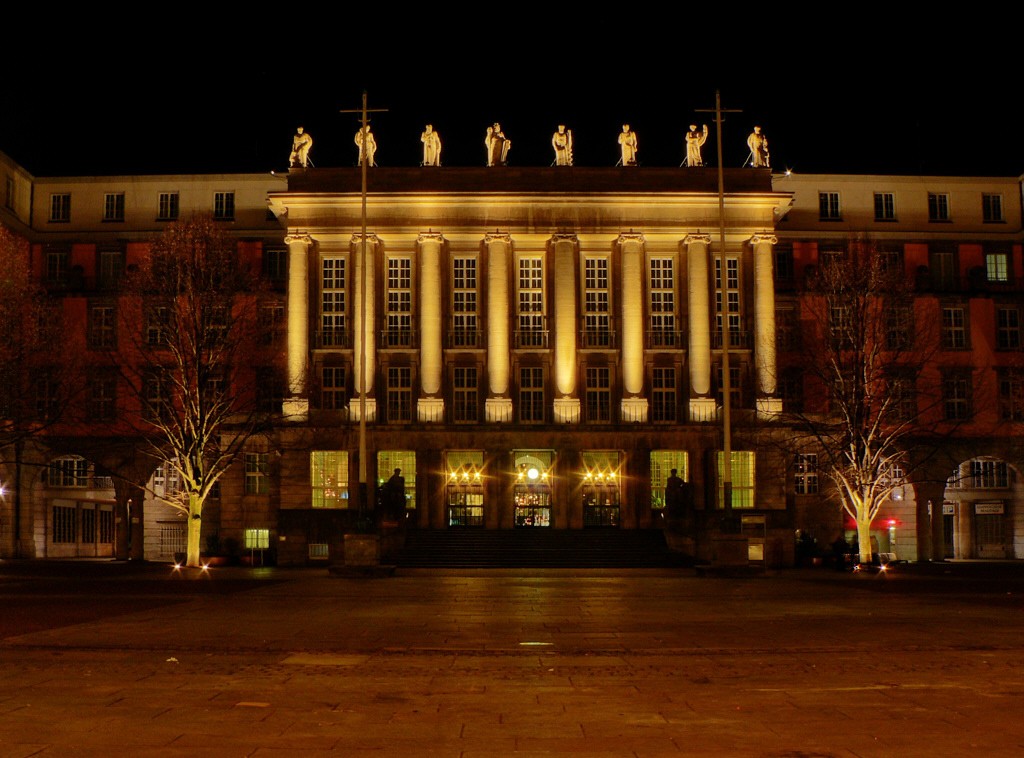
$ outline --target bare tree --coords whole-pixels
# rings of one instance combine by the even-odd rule
[[[871,561],[870,527],[881,506],[905,481],[914,466],[920,466],[937,448],[942,428],[951,426],[942,412],[941,378],[932,362],[939,345],[936,314],[926,312],[903,271],[901,255],[854,243],[848,252],[825,261],[810,275],[801,305],[802,332],[797,356],[806,387],[804,408],[787,408],[780,420],[797,430],[787,443],[792,453],[813,452],[824,458],[819,470],[833,483],[841,507],[856,523],[861,563]]]
[[[269,409],[260,403],[257,368],[268,348],[259,335],[260,283],[250,263],[239,258],[237,246],[209,217],[198,217],[173,224],[151,245],[148,256],[127,277],[123,332],[132,346],[121,354],[121,370],[136,402],[137,426],[155,461],[164,462],[178,473],[180,491],[153,494],[187,516],[187,566],[199,566],[203,506],[217,482],[240,456],[249,440],[266,429]]]
[[[68,420],[73,403],[82,389],[77,361],[70,355],[78,349],[73,341],[67,339],[61,298],[50,295],[31,270],[28,242],[0,224],[0,460],[9,464],[14,479],[11,489],[13,505],[12,530],[15,556],[20,554],[22,482],[26,448],[33,440],[40,439]]]

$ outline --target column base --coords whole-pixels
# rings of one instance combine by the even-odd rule
[[[444,400],[441,398],[422,398],[417,401],[417,417],[419,422],[424,422],[428,423],[435,422],[443,422],[444,418]]]
[[[357,422],[361,419],[361,401],[358,397],[350,400],[349,407],[349,416],[350,420]],[[376,398],[365,398],[366,418],[366,422],[372,422],[376,421]]]
[[[513,408],[511,398],[503,397],[489,398],[485,400],[485,420],[489,423],[508,423],[512,421]]]
[[[765,419],[771,419],[776,417],[783,412],[783,404],[781,399],[768,397],[770,398],[758,398],[756,401],[756,410],[758,418]]]
[[[580,419],[580,399],[568,397],[555,399],[553,409],[555,423],[579,423]]]
[[[282,404],[282,412],[284,419],[289,422],[304,422],[308,420],[309,403],[308,399],[300,397],[291,397],[284,400]]]
[[[713,398],[691,398],[689,402],[689,413],[690,421],[695,422],[709,422],[718,420],[719,416],[719,411],[717,403]]]
[[[648,401],[646,398],[634,397],[629,398],[623,398],[621,402],[621,417],[623,422],[628,423],[643,423],[647,421],[648,417]]]

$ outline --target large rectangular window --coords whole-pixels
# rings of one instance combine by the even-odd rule
[[[672,258],[651,258],[649,265],[649,311],[650,323],[649,346],[653,348],[677,347],[675,304],[675,289],[674,262]]]
[[[111,303],[91,303],[88,309],[88,345],[91,350],[111,350],[116,348],[116,323],[115,306]]]
[[[963,350],[967,348],[967,326],[966,309],[962,306],[943,306],[941,320],[942,332],[942,348],[949,350]]]
[[[1001,350],[1018,350],[1021,346],[1021,334],[1020,311],[1017,307],[998,307],[996,311],[996,347]]]
[[[412,371],[410,367],[389,367],[387,371],[387,420],[391,423],[400,423],[412,421]]]
[[[547,346],[547,334],[545,328],[543,279],[543,262],[540,257],[534,258],[520,258],[518,262],[518,284],[517,315],[518,325],[516,346],[520,348],[542,348]]]
[[[1003,211],[1002,196],[997,194],[991,194],[983,193],[982,198],[983,221],[987,223],[998,223],[1004,221]]]
[[[321,325],[319,345],[325,347],[347,347],[346,328],[346,259],[339,257],[324,257],[321,262]]]
[[[453,371],[453,414],[455,422],[460,423],[475,422],[478,418],[478,372],[476,367],[464,367],[456,366]]]
[[[610,327],[609,270],[609,262],[606,257],[589,257],[584,260],[584,324],[583,347],[588,348],[609,347],[613,344]]]
[[[269,490],[269,485],[267,473],[268,461],[268,454],[260,452],[247,452],[244,456],[245,484],[245,495],[260,495],[267,494]]]
[[[929,221],[950,221],[949,195],[945,193],[928,193],[928,215]]]
[[[993,283],[1007,283],[1009,280],[1009,256],[1005,253],[986,253],[985,257],[986,275],[987,281]]]
[[[731,470],[732,508],[753,508],[755,504],[755,453],[751,451],[731,451],[732,463]],[[721,450],[716,455],[718,480],[718,507],[723,509],[725,504],[724,495],[723,469],[724,454]]]
[[[674,469],[677,476],[685,482],[689,482],[688,463],[688,452],[680,450],[655,450],[650,453],[651,481],[651,507],[659,510],[666,507],[666,484]]]
[[[71,207],[71,193],[56,193],[50,195],[50,208],[49,221],[52,223],[65,223],[70,221]]]
[[[587,367],[585,372],[586,380],[586,417],[588,422],[611,422],[610,368],[604,367]]]
[[[1009,369],[1000,369],[998,373],[998,381],[1000,418],[1005,421],[1013,421],[1017,422],[1024,421],[1024,374],[1021,370]]]
[[[412,294],[411,259],[407,257],[389,258],[387,264],[386,334],[383,343],[385,347],[412,347]]]
[[[113,289],[120,285],[124,270],[124,253],[120,250],[100,250],[98,254],[97,283],[101,289]]]
[[[715,294],[716,322],[715,347],[721,347],[724,330],[727,322],[729,344],[730,348],[746,347],[746,336],[741,330],[741,310],[739,260],[735,257],[724,258],[720,256],[715,258]]]
[[[120,222],[125,220],[125,195],[122,191],[118,193],[106,193],[104,197],[104,204],[103,221],[115,221]]]
[[[537,367],[522,367],[519,373],[520,378],[519,395],[519,415],[520,421],[525,423],[544,422],[544,385],[543,368]]]
[[[929,264],[931,283],[933,288],[939,291],[948,291],[954,289],[958,282],[958,275],[955,251],[946,249],[931,249],[929,253]]]
[[[840,197],[839,192],[819,192],[819,216],[820,220],[841,220]]]
[[[335,411],[347,409],[346,375],[345,366],[322,366],[321,371],[321,409]]]
[[[232,191],[224,191],[222,192],[216,192],[214,196],[214,218],[217,220],[234,220],[235,214],[235,193]]]
[[[179,192],[162,192],[158,194],[158,214],[157,219],[160,221],[172,221],[178,219],[179,215]]]
[[[874,195],[874,217],[875,221],[896,221],[895,202],[894,193],[888,192],[876,192]]]
[[[112,371],[98,370],[90,374],[88,381],[88,416],[91,421],[109,421],[115,419],[116,409],[116,389],[117,383],[116,374]]]
[[[958,421],[968,419],[971,414],[970,402],[971,398],[971,380],[969,371],[956,369],[944,372],[942,380],[942,396],[945,420]]]
[[[475,348],[480,346],[478,330],[478,293],[477,258],[457,257],[452,260],[452,330],[450,338],[451,347]]]
[[[348,453],[344,451],[312,451],[310,455],[311,507],[316,508],[347,508],[349,497],[348,487],[349,479]]]
[[[655,422],[674,422],[677,418],[677,403],[676,370],[671,367],[654,367],[652,371],[651,406],[651,420]]]
[[[795,455],[794,468],[794,481],[795,493],[799,495],[806,495],[817,494],[819,490],[818,475],[818,459],[816,454],[802,454]]]

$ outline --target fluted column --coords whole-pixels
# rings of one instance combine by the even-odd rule
[[[354,292],[353,329],[354,395],[349,404],[350,418],[360,420],[363,400],[359,397],[365,393],[366,421],[376,420],[376,400],[374,396],[375,356],[376,347],[375,340],[375,260],[380,240],[374,234],[367,234],[364,272],[362,264],[363,259],[361,235],[355,234],[351,243],[352,258],[355,262]],[[362,300],[364,288],[359,285],[364,282],[366,295],[365,318]],[[359,371],[365,355],[365,361],[362,372]],[[365,354],[362,349],[365,343]]]
[[[512,402],[509,392],[510,360],[509,339],[509,270],[511,255],[511,237],[507,234],[495,233],[485,235],[484,242],[487,253],[487,352],[488,396],[485,401],[485,418],[487,422],[510,422],[512,418]]]
[[[553,250],[554,280],[559,283],[553,292],[555,332],[554,368],[556,396],[554,400],[554,419],[556,423],[578,423],[580,416],[580,401],[576,395],[577,357],[577,323],[578,317],[577,294],[577,273],[576,256],[577,240],[575,235],[555,235],[552,246]]]
[[[422,233],[418,239],[420,274],[419,280],[420,328],[420,370],[422,395],[417,402],[417,419],[422,422],[439,422],[443,420],[444,401],[440,394],[442,382],[443,357],[442,350],[442,294],[444,290],[441,273],[441,253],[443,237],[436,233]]]
[[[622,316],[621,354],[623,378],[623,397],[621,401],[621,417],[624,422],[646,422],[648,414],[648,400],[643,396],[644,374],[643,349],[644,315],[643,257],[644,243],[643,234],[620,234],[618,241],[621,251],[621,283],[617,289],[621,292]]]
[[[691,393],[690,402],[690,420],[695,421],[710,421],[717,417],[716,401],[711,395],[711,310],[709,300],[708,253],[711,237],[706,234],[692,234],[685,237],[684,242],[687,248],[689,364]]]
[[[777,243],[777,238],[771,234],[756,234],[751,239],[754,261],[755,337],[755,358],[759,393],[756,402],[758,416],[766,417],[777,415],[782,409],[781,401],[774,397],[777,387],[777,372],[774,283],[773,278],[773,245]]]
[[[308,417],[307,376],[309,365],[309,250],[313,240],[308,234],[287,235],[284,240],[288,247],[287,337],[287,377],[289,397],[284,400],[282,411],[286,420],[303,421]]]

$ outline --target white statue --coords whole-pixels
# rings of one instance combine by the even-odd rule
[[[487,166],[505,165],[507,161],[507,155],[510,149],[511,141],[507,139],[502,131],[499,123],[495,122],[492,126],[488,126],[485,139],[485,145],[487,149]]]
[[[636,156],[638,149],[638,143],[636,133],[631,131],[629,124],[623,124],[622,128],[622,132],[617,139],[621,149],[620,165],[625,166],[633,166],[637,165]]]
[[[370,130],[369,124],[358,130],[353,140],[359,149],[358,165],[362,165],[365,148],[366,166],[376,166],[375,159],[375,154],[377,147],[374,136]]]
[[[552,135],[552,144],[555,154],[554,166],[573,166],[573,139],[571,130],[567,130],[564,125],[559,125],[556,132]]]
[[[708,135],[708,128],[705,123],[702,130],[698,130],[696,124],[691,124],[686,135],[686,165],[689,167],[699,167],[703,165],[701,153],[701,148],[706,142]]]
[[[752,167],[759,168],[757,167],[770,168],[768,146],[768,142],[766,136],[762,134],[760,126],[754,126],[754,131],[748,136],[747,143],[750,150],[750,155],[749,159]]]
[[[432,125],[427,124],[421,135],[421,141],[423,144],[423,166],[440,166],[441,145],[441,141],[437,132],[433,130]]]
[[[293,139],[293,144],[289,159],[289,167],[295,166],[296,162],[303,168],[306,168],[309,161],[308,155],[313,143],[312,136],[304,132],[304,128],[301,126],[297,128],[297,132]]]

